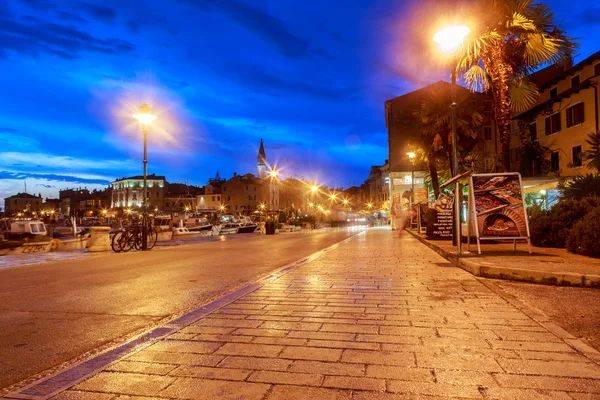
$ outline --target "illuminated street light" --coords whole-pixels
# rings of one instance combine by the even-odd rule
[[[435,34],[433,39],[440,47],[444,51],[448,53],[452,53],[458,49],[461,45],[470,32],[470,28],[466,26],[451,26],[445,28],[441,30]]]
[[[270,170],[268,174],[271,178],[277,178],[279,174],[279,171],[278,171],[274,168]]]
[[[373,204],[372,203],[368,203],[367,206],[370,210],[373,206]]]
[[[451,55],[456,52],[470,32],[470,27],[457,25],[445,28],[438,32],[433,39],[440,47],[443,51]],[[454,176],[459,176],[459,171],[456,124],[456,109],[458,105],[456,101],[456,61],[454,61],[452,68],[451,94],[452,98],[451,108],[452,112],[452,141],[454,168]],[[461,233],[462,228],[460,215],[461,211],[461,191],[460,184],[457,179],[455,186],[455,199],[454,204],[455,208],[453,216],[454,220],[454,233],[453,238],[459,254],[462,252]]]
[[[331,201],[332,200],[336,200],[337,199],[337,195],[334,193],[333,192],[330,196]]]
[[[143,148],[144,152],[143,157],[143,179],[144,185],[143,196],[143,209],[142,232],[142,251],[148,250],[147,245],[147,136],[150,125],[157,117],[151,113],[151,108],[145,102],[139,109],[137,113],[132,116],[138,120],[143,134]]]
[[[311,191],[314,193],[316,193],[318,190],[318,186],[314,185],[311,187]]]
[[[344,199],[343,202],[343,203],[346,207],[349,203],[349,200],[348,199]]]
[[[313,202],[309,203],[309,207],[313,207],[315,205],[312,203]]]

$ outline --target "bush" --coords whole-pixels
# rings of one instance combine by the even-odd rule
[[[567,249],[571,252],[593,257],[600,257],[600,229],[598,229],[598,221],[600,221],[600,207],[596,207],[589,213],[574,225],[569,234],[567,241]]]
[[[564,248],[570,231],[574,224],[588,214],[593,209],[600,206],[600,200],[596,198],[587,198],[583,200],[577,200],[563,199],[550,210],[540,210],[539,207],[532,207],[529,211],[529,222],[531,241],[533,245],[541,247],[549,247]]]

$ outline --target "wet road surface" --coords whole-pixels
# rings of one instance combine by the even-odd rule
[[[338,231],[284,234],[273,236],[256,236],[241,240],[230,240],[154,250],[146,253],[136,252],[101,256],[4,269],[0,273],[0,388],[4,388],[106,344],[139,331],[192,307],[199,305],[267,274],[272,271],[340,241],[357,232]]]

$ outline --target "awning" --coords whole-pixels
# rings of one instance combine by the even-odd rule
[[[545,178],[534,177],[530,178],[522,178],[523,187],[524,193],[533,193],[538,192],[542,190],[552,190],[557,189],[559,181],[557,178]]]

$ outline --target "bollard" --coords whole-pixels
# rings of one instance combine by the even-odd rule
[[[96,252],[111,251],[111,241],[109,233],[112,229],[109,227],[90,227],[91,238],[90,236],[88,251],[91,252]]]

